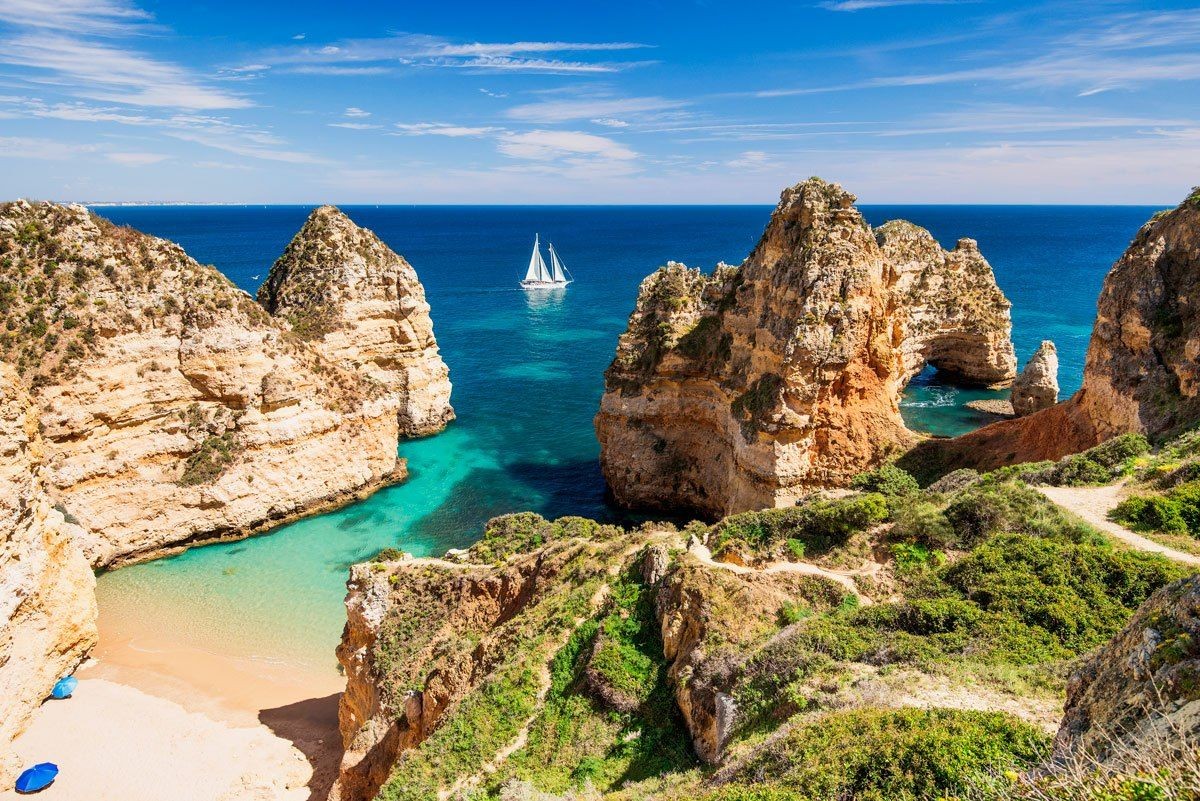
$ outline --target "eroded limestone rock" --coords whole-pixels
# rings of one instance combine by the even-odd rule
[[[1054,405],[1058,399],[1059,387],[1057,379],[1058,365],[1057,351],[1053,342],[1045,339],[1027,363],[1019,376],[1013,383],[1011,399],[1014,414],[1019,417],[1031,414]]]
[[[101,566],[168,553],[200,541],[236,537],[363,494],[405,474],[397,455],[398,400],[379,383],[339,366],[287,330],[213,268],[195,263],[178,245],[112,224],[81,207],[19,201],[0,205],[0,257],[4,264],[4,310],[12,327],[0,344],[0,357],[14,364],[33,399],[45,437],[47,493],[81,524],[79,540],[91,564]]]
[[[257,297],[270,313],[288,321],[296,334],[315,345],[330,360],[381,383],[398,401],[401,434],[407,436],[427,435],[441,430],[454,417],[448,369],[439,354],[424,290],[413,268],[369,230],[359,227],[332,205],[316,209],[273,266]]]
[[[4,747],[27,726],[32,712],[48,695],[57,679],[72,672],[97,641],[95,586],[94,576],[72,535],[73,527],[47,497],[42,482],[44,450],[37,426],[37,414],[14,369],[0,363],[0,749]],[[7,760],[0,760],[0,774],[4,774]]]
[[[840,485],[915,441],[900,417],[898,401],[905,383],[929,363],[967,382],[998,387],[1013,379],[1016,365],[1010,337],[1010,307],[973,240],[962,239],[952,252],[943,250],[926,230],[905,222],[891,222],[873,232],[853,205],[855,197],[836,185],[813,179],[785,191],[758,246],[739,268],[720,265],[710,276],[673,262],[646,278],[606,379],[606,389],[596,421],[604,474],[618,502],[630,506],[670,509],[689,508],[714,516],[748,509],[791,504],[811,488]]]

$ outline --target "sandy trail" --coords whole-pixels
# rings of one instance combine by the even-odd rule
[[[1128,529],[1108,519],[1107,515],[1122,499],[1123,483],[1096,487],[1062,487],[1040,486],[1036,488],[1054,503],[1076,515],[1090,525],[1137,550],[1160,554],[1177,562],[1200,566],[1200,557],[1161,544]]]
[[[870,576],[878,572],[882,566],[874,562],[869,562],[857,570],[844,571],[827,569],[808,562],[779,562],[760,568],[754,568],[718,561],[713,558],[709,548],[693,538],[688,547],[688,551],[704,564],[708,566],[741,574],[795,573],[825,578],[838,584],[856,597],[862,606],[870,606],[875,602],[868,596],[862,593],[854,579],[855,576]]]

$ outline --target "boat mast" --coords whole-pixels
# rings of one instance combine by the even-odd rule
[[[548,281],[546,266],[540,252],[539,236],[535,233],[535,241],[528,269],[524,280],[533,282],[544,281]]]
[[[553,272],[553,278],[555,282],[564,283],[569,283],[573,278],[559,257],[551,242],[549,248]]]

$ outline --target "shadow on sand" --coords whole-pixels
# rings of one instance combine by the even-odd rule
[[[337,776],[343,752],[337,714],[340,692],[325,697],[309,699],[275,708],[261,710],[258,720],[278,736],[288,740],[307,758],[314,773],[308,784],[309,794],[308,801],[325,801]]]

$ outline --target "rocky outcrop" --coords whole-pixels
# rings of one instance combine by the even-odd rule
[[[1064,761],[1073,756],[1098,764],[1116,762],[1115,769],[1129,769],[1125,763],[1134,757],[1166,770],[1173,750],[1176,754],[1191,746],[1200,734],[1200,615],[1200,576],[1193,576],[1160,589],[1144,603],[1123,631],[1088,657],[1069,679],[1064,718],[1055,740],[1055,756]]]
[[[53,506],[42,485],[44,449],[38,433],[37,415],[14,370],[0,363],[0,747],[6,746],[27,724],[33,711],[48,695],[55,681],[73,670],[97,642],[95,580],[71,533],[76,527],[66,521],[63,512]],[[0,759],[0,774],[4,774],[6,760]]]
[[[360,373],[382,384],[398,401],[401,434],[408,437],[438,432],[454,417],[448,369],[439,355],[423,287],[411,266],[370,231],[359,227],[332,205],[314,209],[305,224],[273,266],[257,297],[270,313],[288,321],[293,332],[316,346],[329,360]]]
[[[532,697],[545,693],[547,665],[578,623],[573,616],[594,610],[604,596],[601,582],[622,565],[619,549],[626,544],[611,539],[619,530],[574,518],[551,524],[528,512],[491,522],[486,539],[461,555],[463,562],[410,558],[353,565],[346,600],[348,619],[337,654],[348,681],[339,705],[339,723],[346,752],[331,798],[335,801],[370,800],[405,759],[420,761],[425,755],[414,753],[442,723],[471,694],[494,692],[497,682]],[[531,553],[496,546],[508,536],[526,546],[525,535],[536,532],[537,541],[551,540]],[[509,686],[515,673],[522,674],[518,689]],[[494,751],[509,744],[501,739],[492,746]],[[451,746],[435,744],[435,753]]]
[[[112,224],[81,207],[19,201],[0,206],[0,312],[8,321],[0,342],[0,356],[15,365],[32,397],[46,441],[46,490],[82,527],[78,538],[91,564],[103,566],[164,554],[201,541],[239,536],[360,495],[405,474],[397,458],[398,412],[396,397],[380,384],[339,366],[284,327],[213,268],[196,264],[178,245]]]
[[[1021,373],[1014,382],[1011,393],[1011,401],[1013,412],[1019,418],[1052,406],[1058,401],[1059,386],[1057,381],[1058,363],[1057,352],[1053,342],[1045,339],[1027,363]]]
[[[952,252],[943,250],[928,232],[906,222],[891,222],[873,232],[853,205],[854,197],[836,185],[813,179],[785,191],[759,244],[739,268],[720,265],[710,276],[673,262],[646,278],[606,379],[606,389],[596,421],[604,474],[617,500],[624,505],[678,510],[685,507],[711,515],[792,503],[813,487],[840,485],[915,441],[899,417],[899,396],[907,381],[929,363],[963,381],[999,387],[1016,375],[1008,304],[973,240],[963,239]]]
[[[962,465],[990,469],[1007,464],[1058,458],[1078,452],[1123,433],[1139,433],[1154,438],[1200,421],[1200,192],[1195,192],[1174,210],[1157,213],[1139,231],[1131,244],[1106,277],[1098,303],[1097,315],[1087,353],[1082,388],[1067,401],[1021,419],[994,424],[951,441],[930,443],[919,458],[943,471]]]

